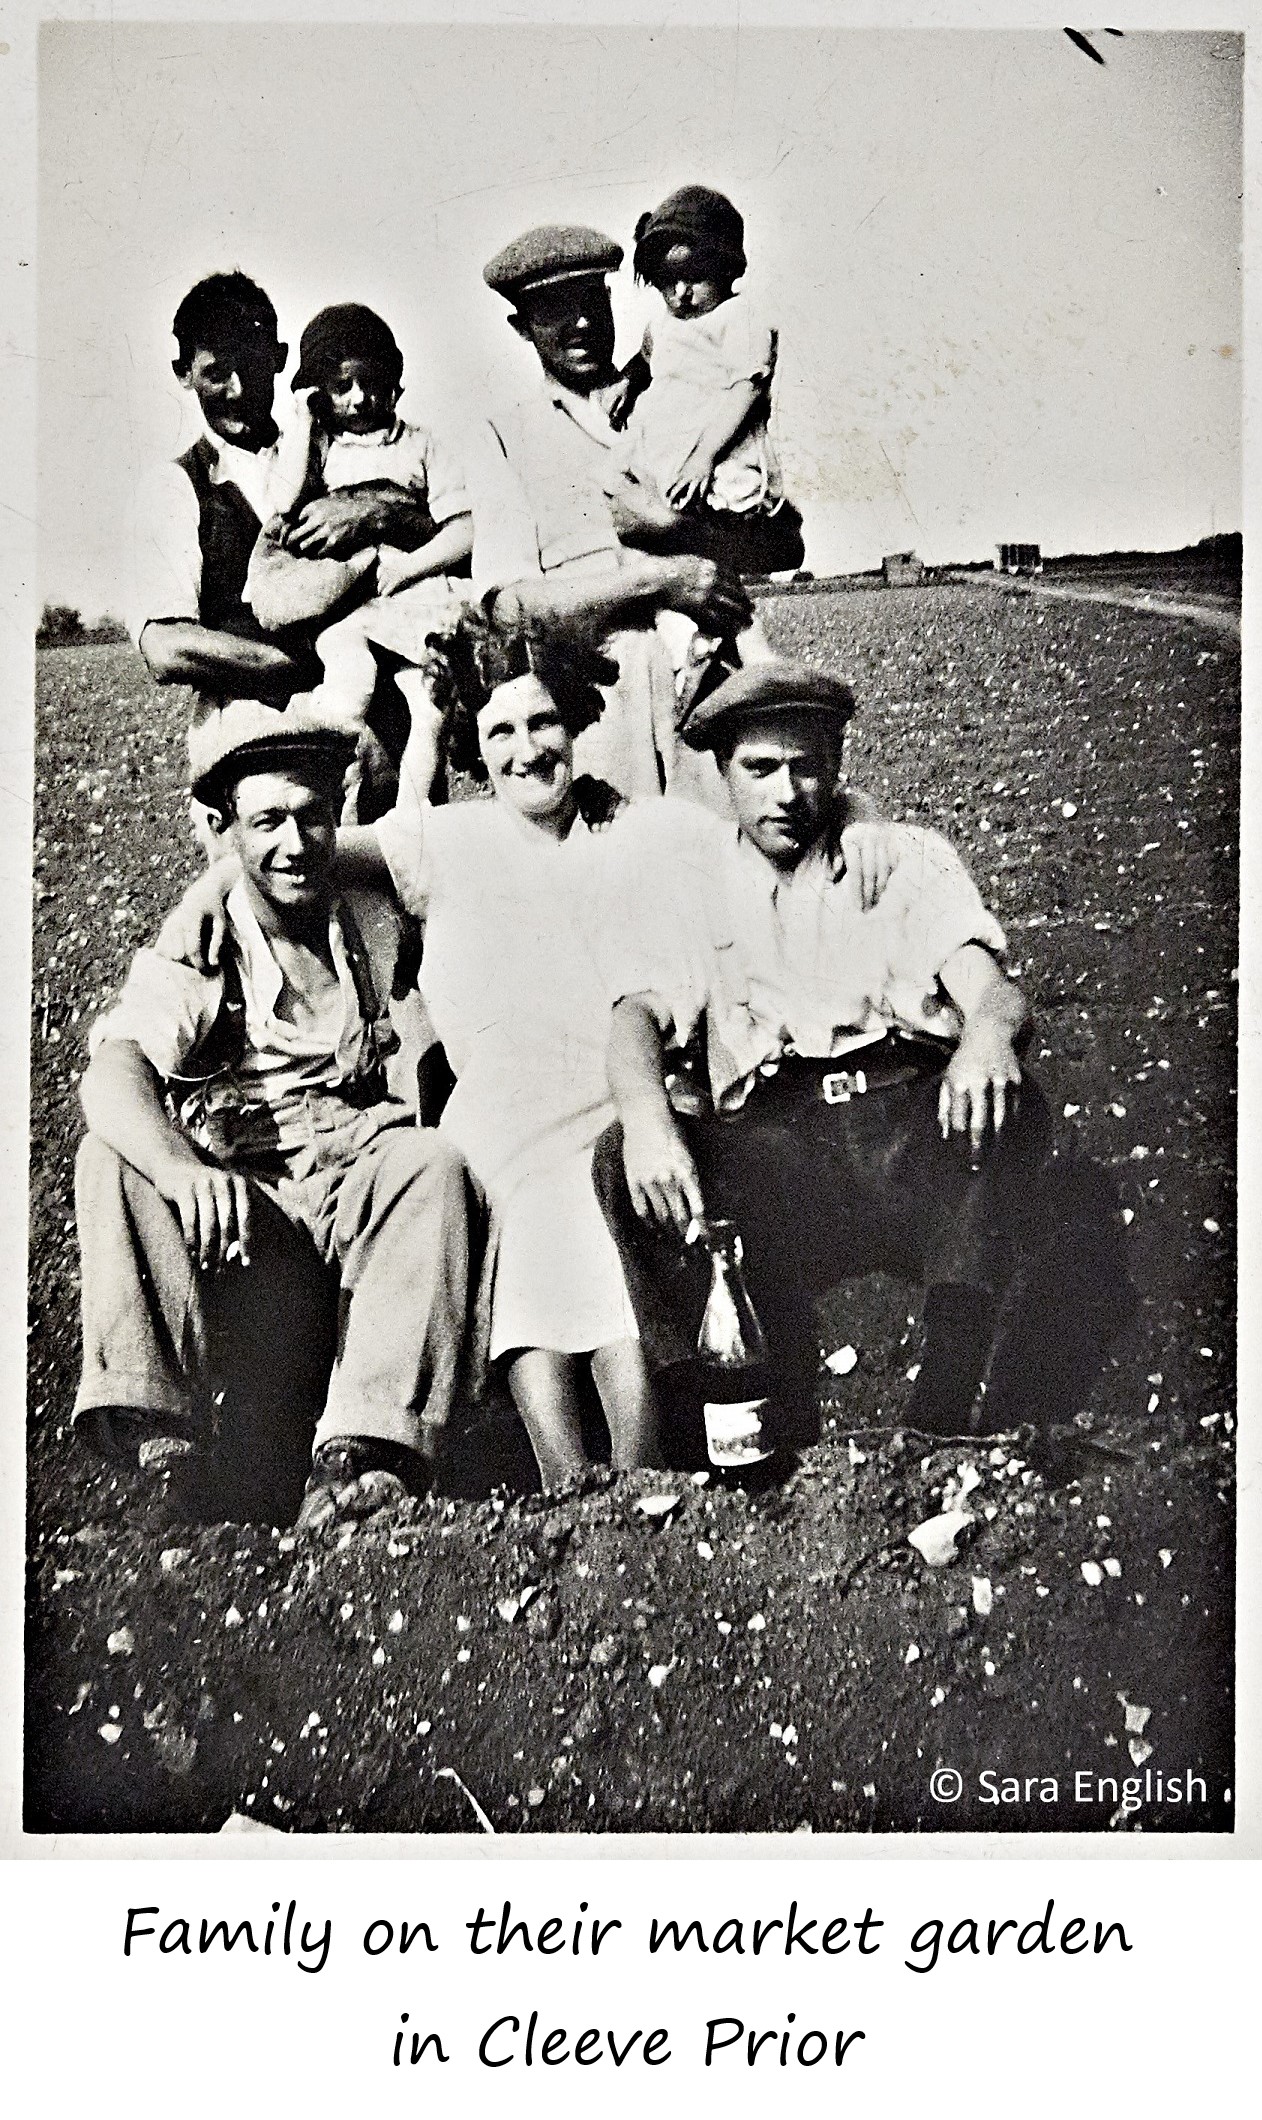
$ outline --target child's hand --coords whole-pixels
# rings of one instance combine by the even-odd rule
[[[883,895],[898,860],[898,849],[892,828],[882,820],[850,824],[841,833],[840,847],[844,866],[855,870],[859,878],[861,901],[864,912],[873,908]]]
[[[704,500],[712,481],[715,467],[712,459],[694,447],[689,453],[679,471],[666,489],[666,497],[674,510],[682,511]]]
[[[397,546],[383,545],[377,549],[377,566],[376,595],[389,596],[410,585],[416,576],[417,553],[404,551]]]
[[[293,395],[295,423],[298,427],[311,427],[320,423],[320,405],[321,393],[317,386],[296,390]]]

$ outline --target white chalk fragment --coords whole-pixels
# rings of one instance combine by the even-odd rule
[[[918,1524],[908,1535],[908,1544],[919,1553],[929,1567],[947,1566],[956,1556],[956,1541],[964,1529],[975,1520],[970,1512],[957,1509],[937,1515]]]

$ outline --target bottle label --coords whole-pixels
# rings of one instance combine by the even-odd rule
[[[768,1401],[765,1397],[740,1402],[724,1403],[706,1402],[703,1408],[709,1459],[715,1466],[744,1466],[765,1460],[773,1454],[764,1444],[763,1417]]]

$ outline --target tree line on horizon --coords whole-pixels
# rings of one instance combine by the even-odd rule
[[[35,634],[36,648],[122,644],[129,641],[130,636],[123,622],[110,614],[105,614],[92,624],[85,623],[79,610],[68,605],[48,603],[44,607]]]

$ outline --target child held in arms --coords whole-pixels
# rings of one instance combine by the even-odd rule
[[[800,512],[784,496],[781,471],[768,427],[778,336],[734,285],[746,271],[743,218],[726,196],[692,184],[674,193],[637,222],[633,263],[636,278],[656,288],[663,311],[646,329],[641,349],[624,371],[622,395],[610,417],[628,430],[627,469],[659,493],[677,517],[680,531],[698,550],[744,576],[794,570],[804,558]],[[771,651],[757,622],[737,639],[736,652],[742,662],[764,659]],[[708,661],[708,644],[698,641],[691,659]]]
[[[324,670],[320,709],[358,737],[360,777],[382,778],[389,764],[366,720],[378,678],[377,646],[401,662],[394,679],[410,707],[428,698],[420,668],[429,635],[455,624],[467,592],[453,573],[467,574],[473,525],[461,475],[431,431],[398,418],[403,359],[389,325],[363,304],[343,304],[321,310],[302,333],[299,367],[293,381],[295,419],[281,439],[267,497],[271,513],[255,548],[245,592],[260,622],[271,629],[328,618],[314,643]],[[413,551],[383,544],[344,560],[328,557],[304,541],[297,524],[304,503],[316,494],[384,483],[410,491],[428,512],[430,536]]]

